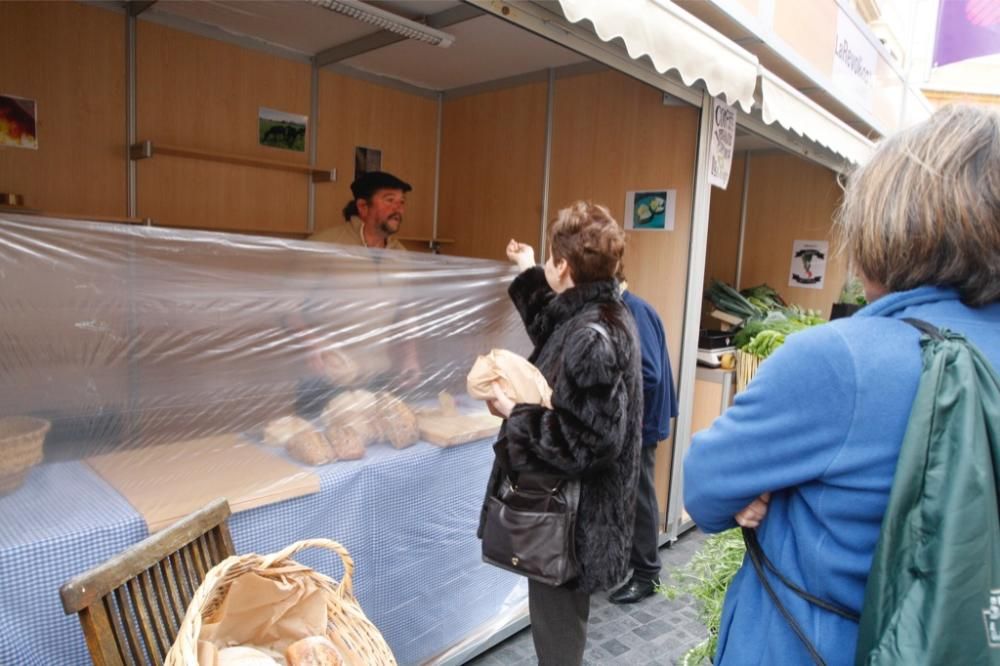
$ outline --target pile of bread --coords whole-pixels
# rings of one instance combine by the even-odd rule
[[[246,646],[227,647],[217,651],[210,643],[200,643],[202,649],[199,653],[199,666],[279,666],[283,664],[287,666],[351,666],[362,663],[357,659],[337,648],[328,638],[321,636],[310,636],[290,644],[285,651],[283,658],[268,651]]]
[[[291,457],[306,464],[320,465],[339,460],[355,460],[364,456],[366,447],[374,443],[387,442],[397,449],[408,447],[419,440],[419,431],[416,414],[400,398],[389,392],[371,392],[363,390],[354,390],[341,393],[329,401],[320,418],[322,428],[317,427],[307,420],[297,416],[285,416],[270,422],[265,426],[263,437],[266,444],[273,446],[283,446]]]

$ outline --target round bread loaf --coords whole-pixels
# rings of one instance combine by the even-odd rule
[[[379,440],[378,426],[376,422],[377,412],[377,399],[374,393],[363,390],[355,390],[341,393],[330,400],[322,413],[321,419],[326,429],[333,429],[351,427],[362,437],[366,446]]]
[[[286,650],[285,657],[287,666],[341,666],[344,662],[340,653],[328,638],[321,636],[311,636],[292,643]]]
[[[293,435],[286,445],[286,450],[294,459],[309,465],[321,465],[335,460],[336,456],[332,446],[323,433],[315,430],[310,430]]]

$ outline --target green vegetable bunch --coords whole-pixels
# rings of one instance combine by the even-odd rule
[[[709,635],[707,640],[693,648],[685,654],[683,664],[710,663],[716,651],[725,594],[732,579],[741,566],[744,558],[745,548],[740,529],[736,528],[709,537],[686,565],[670,573],[675,584],[668,587],[662,587],[659,591],[672,600],[683,594],[690,594],[698,604],[698,618],[706,626]]]
[[[753,304],[739,292],[727,284],[714,278],[711,285],[704,296],[709,300],[720,310],[727,313],[745,320],[764,316],[766,312]]]
[[[781,332],[771,329],[766,329],[754,336],[743,350],[762,358],[766,358],[785,342],[786,336]]]
[[[765,283],[760,285],[741,290],[740,294],[744,296],[749,302],[760,310],[766,313],[783,309],[786,305],[786,303],[777,291]]]

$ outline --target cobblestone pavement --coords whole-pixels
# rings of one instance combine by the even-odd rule
[[[693,600],[688,595],[671,601],[658,593],[636,604],[620,606],[607,602],[607,592],[593,595],[584,664],[595,666],[627,664],[633,666],[677,664],[685,652],[703,640],[707,635],[704,627],[698,620]],[[529,627],[467,663],[471,666],[529,666],[537,663]],[[670,571],[686,563],[706,538],[697,528],[684,533],[673,545],[660,549],[662,563],[661,580],[667,583]]]

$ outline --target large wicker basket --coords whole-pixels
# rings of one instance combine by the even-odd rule
[[[334,644],[345,649],[359,664],[375,666],[396,666],[396,660],[378,629],[368,620],[352,592],[353,561],[346,549],[332,540],[316,539],[297,542],[279,552],[265,556],[253,554],[229,557],[211,569],[193,597],[174,643],[166,659],[165,666],[198,666],[197,647],[203,621],[210,621],[221,605],[233,581],[246,572],[269,578],[307,577],[327,592],[327,635]],[[344,568],[344,578],[338,582],[291,559],[298,551],[313,547],[331,550],[341,557]]]
[[[21,486],[31,467],[39,463],[43,458],[43,446],[45,437],[50,428],[50,424],[47,420],[23,416],[0,418],[0,496],[9,493]]]

